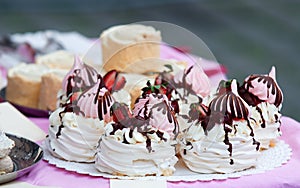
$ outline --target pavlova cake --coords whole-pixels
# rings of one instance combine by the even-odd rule
[[[181,141],[180,153],[187,167],[193,171],[201,173],[230,173],[247,169],[256,165],[256,161],[260,153],[259,150],[259,142],[255,141],[254,133],[249,121],[250,115],[249,105],[239,96],[237,89],[237,83],[234,79],[230,84],[230,88],[220,88],[219,92],[215,98],[213,98],[208,107],[208,111],[199,111],[200,115],[195,117],[197,117],[198,123],[191,125],[186,132],[183,139]],[[202,117],[199,120],[198,117]]]
[[[122,176],[148,176],[152,175],[157,176],[169,176],[173,174],[175,170],[174,166],[179,159],[175,156],[175,139],[178,132],[178,124],[175,117],[175,113],[166,95],[159,93],[153,93],[151,90],[151,86],[144,88],[142,96],[137,101],[134,106],[133,114],[126,105],[115,103],[112,109],[113,113],[114,121],[107,125],[106,132],[104,136],[100,139],[96,159],[96,167],[99,171]]]
[[[266,149],[275,145],[279,136],[282,134],[280,130],[281,120],[281,113],[280,111],[282,107],[283,95],[281,90],[276,80],[275,71],[275,67],[272,67],[270,73],[266,75],[261,75],[255,74],[250,76],[246,78],[243,84],[239,89],[239,92],[242,98],[249,104],[251,113],[250,120],[252,126],[253,126],[255,137],[261,144],[261,149]]]
[[[64,80],[60,99],[59,106],[50,116],[49,134],[46,143],[52,155],[59,158],[69,161],[82,162],[93,162],[95,158],[96,149],[99,138],[103,135],[106,124],[112,120],[111,112],[111,108],[115,101],[112,93],[119,91],[125,84],[126,80],[122,77],[118,77],[116,72],[110,72],[103,77],[97,73],[97,71],[91,67],[83,63],[79,58],[75,58],[74,66],[66,76]]]

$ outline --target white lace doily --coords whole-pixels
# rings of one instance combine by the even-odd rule
[[[59,168],[62,168],[68,171],[72,171],[81,174],[87,174],[91,176],[98,176],[107,178],[128,179],[153,180],[182,181],[194,181],[199,180],[203,181],[220,180],[230,178],[235,178],[247,175],[263,173],[264,172],[281,166],[286,163],[290,159],[292,152],[291,148],[284,141],[279,140],[275,147],[262,151],[262,155],[258,159],[257,167],[234,173],[224,174],[201,174],[190,171],[183,163],[181,159],[175,166],[176,170],[173,176],[169,176],[167,177],[163,176],[159,177],[153,176],[141,177],[137,177],[117,176],[101,172],[96,169],[93,163],[88,164],[84,163],[80,163],[72,162],[65,161],[52,156],[47,148],[43,146],[44,150],[44,160],[45,160]]]

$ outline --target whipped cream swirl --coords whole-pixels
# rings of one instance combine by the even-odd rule
[[[107,125],[106,134],[100,141],[96,159],[96,168],[100,171],[117,175],[138,176],[154,175],[159,176],[163,175],[165,176],[172,175],[175,170],[174,166],[178,160],[175,154],[175,149],[170,140],[170,135],[166,132],[161,132],[155,129],[146,134],[139,133],[136,127],[134,130],[126,128],[115,130],[111,123]],[[149,151],[148,144],[149,140],[151,143],[151,151]]]
[[[216,124],[206,135],[204,129],[200,126],[192,126],[187,133],[185,140],[181,144],[180,153],[186,165],[193,171],[201,173],[230,173],[243,170],[251,167],[255,166],[258,157],[260,153],[256,149],[256,145],[253,144],[253,138],[251,135],[251,130],[247,124],[246,120],[242,121],[233,121],[234,128],[231,129],[232,125],[222,124]],[[224,143],[225,135],[224,128],[230,128],[231,130],[228,135],[228,139],[233,149],[231,153],[228,149],[228,145]]]
[[[46,143],[51,153],[55,156],[63,159],[68,161],[83,162],[94,162],[97,145],[100,138],[105,132],[104,126],[104,122],[96,118],[86,118],[76,114],[72,112],[64,112],[65,108],[59,108],[50,115],[49,121],[50,119],[49,134]]]

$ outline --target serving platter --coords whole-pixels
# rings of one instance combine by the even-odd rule
[[[24,175],[30,171],[40,162],[43,157],[44,152],[43,151],[42,147],[41,147],[37,144],[25,138],[6,133],[7,136],[15,142],[15,146],[11,151],[9,155],[11,158],[13,162],[14,167],[13,172],[0,175],[0,183],[3,183],[11,181],[15,179]]]
[[[263,173],[267,171],[281,166],[288,162],[291,156],[292,152],[291,148],[283,140],[279,140],[275,147],[270,148],[267,150],[262,151],[261,155],[258,159],[256,168],[251,168],[246,170],[232,173],[224,174],[201,174],[193,172],[186,167],[181,159],[179,161],[175,166],[176,170],[172,176],[156,176],[136,177],[120,176],[112,175],[107,173],[99,172],[95,167],[93,163],[81,163],[66,161],[52,156],[50,152],[45,143],[44,142],[42,146],[45,152],[44,159],[45,160],[59,168],[66,169],[64,170],[75,172],[79,174],[83,174],[92,176],[96,176],[113,179],[126,179],[149,180],[165,180],[174,182],[179,181],[203,181],[222,180],[230,178],[237,178],[242,176]]]

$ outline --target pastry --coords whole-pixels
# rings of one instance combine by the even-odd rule
[[[8,71],[8,75],[7,79],[8,81],[6,91],[6,99],[11,102],[15,103],[19,105],[25,106],[33,108],[38,108],[39,99],[41,84],[41,79],[42,75],[49,71],[47,67],[43,65],[29,64],[22,63],[13,68]]]
[[[15,145],[14,141],[8,138],[2,130],[0,133],[0,175],[7,173],[12,172],[14,167],[13,164],[13,163],[9,155],[9,154],[11,150]]]
[[[150,26],[146,26],[137,24],[131,24],[129,25],[125,25],[115,26],[108,29],[103,32],[100,37],[101,41],[103,60],[104,69],[107,71],[114,70],[122,71],[128,66],[132,63],[148,58],[160,58],[160,50],[161,36],[160,31],[158,31],[154,28]]]
[[[181,142],[180,153],[186,166],[191,170],[200,173],[231,173],[247,169],[256,166],[259,153],[259,143],[255,140],[253,131],[249,121],[249,108],[246,102],[238,95],[237,88],[237,83],[234,79],[230,84],[230,88],[220,89],[218,94],[210,103],[208,109],[210,109],[196,118],[201,117],[198,123],[191,125],[185,134]]]
[[[126,82],[125,78],[116,71],[109,71],[103,78],[94,69],[89,66],[82,63],[79,58],[75,57],[75,62],[73,67],[65,77],[62,85],[65,92],[64,95],[69,97],[62,103],[61,103],[59,108],[54,111],[50,116],[49,135],[46,144],[53,156],[69,161],[80,162],[94,162],[95,158],[96,148],[99,140],[104,133],[106,124],[112,121],[111,108],[115,101],[116,96],[120,97],[124,104],[131,101],[129,93],[121,92]]]
[[[97,144],[99,139],[104,132],[104,128],[107,122],[111,121],[110,112],[110,108],[114,102],[113,98],[107,89],[102,84],[102,78],[99,76],[96,84],[79,95],[79,97],[73,98],[61,107],[54,111],[50,116],[49,136],[46,143],[53,156],[69,161],[82,162],[94,162]]]
[[[58,93],[58,92],[61,88],[62,82],[67,72],[66,70],[54,69],[43,75],[42,74],[41,81],[41,85],[40,89],[38,107],[39,109],[43,109],[51,111],[53,111],[56,109],[57,105],[57,96],[52,93]]]
[[[251,75],[245,79],[244,83],[239,89],[239,93],[243,98],[250,106],[251,113],[250,122],[253,127],[256,138],[261,144],[261,149],[267,149],[271,146],[275,146],[278,137],[282,134],[280,130],[281,120],[280,122],[281,114],[280,110],[281,110],[283,99],[283,95],[281,90],[277,83],[275,73],[275,67],[273,67],[268,75]]]
[[[96,168],[100,171],[116,175],[129,176],[169,176],[173,174],[175,170],[174,166],[178,160],[175,154],[175,145],[174,140],[178,132],[178,125],[172,108],[166,96],[159,93],[152,93],[148,91],[144,92],[142,96],[135,105],[134,109],[132,114],[126,105],[115,103],[112,109],[114,120],[115,121],[107,125],[106,134],[100,139],[96,160]]]
[[[8,82],[6,92],[6,96],[8,101],[24,106],[34,108],[53,111],[56,107],[57,100],[57,96],[52,94],[58,92],[63,79],[69,68],[74,62],[74,55],[68,52],[64,51],[58,51],[53,53],[38,57],[36,63],[37,64],[27,64],[23,63],[9,70],[7,78]],[[93,79],[92,83],[94,84],[97,77],[97,71],[92,68],[88,65],[82,63],[78,69],[82,68],[87,69],[92,71]],[[63,95],[62,90],[59,94]]]

